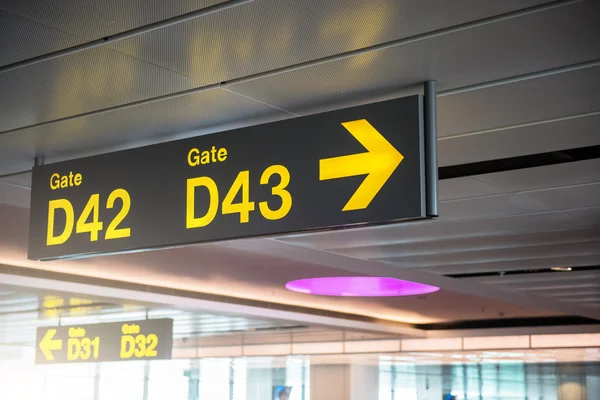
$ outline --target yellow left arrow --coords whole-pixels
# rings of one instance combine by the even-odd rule
[[[387,140],[365,119],[341,123],[365,148],[368,152],[325,159],[320,160],[320,180],[327,180],[362,175],[367,175],[364,180],[344,207],[342,211],[365,209],[384,185],[404,158],[402,154]]]
[[[44,336],[40,342],[39,346],[45,357],[49,361],[53,361],[54,357],[52,351],[57,350],[62,350],[62,340],[53,339],[57,331],[56,329],[49,329]]]

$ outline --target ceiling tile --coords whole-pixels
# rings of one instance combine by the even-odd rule
[[[515,283],[523,283],[528,282],[532,283],[562,281],[582,281],[600,279],[600,271],[596,270],[578,270],[576,269],[568,272],[541,272],[525,274],[505,275],[501,275],[467,278],[461,278],[471,281],[481,283],[501,285],[511,285]]]
[[[45,126],[29,128],[0,135],[0,170],[10,168],[10,163],[4,164],[3,154],[10,154],[28,161],[30,167],[36,152],[46,154],[46,162],[52,162],[67,158],[73,158],[95,153],[113,151],[129,147],[134,147],[178,138],[177,133],[184,132],[180,137],[193,136],[248,124],[268,121],[274,118],[279,119],[288,115],[271,107],[220,89],[213,89],[192,94],[113,111],[60,122]]]
[[[90,40],[104,37],[193,11],[215,4],[223,2],[225,0],[171,0],[165,1],[129,0],[125,1],[117,0],[90,1],[72,0],[30,0],[26,1],[0,0],[0,9],[4,9],[62,31]]]
[[[594,115],[541,124],[483,133],[459,137],[445,138],[438,140],[439,166],[454,165],[533,154],[549,152],[581,147],[600,145],[600,136],[597,128],[600,124],[600,112]],[[521,95],[515,91],[515,96]]]
[[[454,220],[471,219],[500,216],[505,216],[538,212],[551,210],[551,207],[533,198],[512,194],[502,194],[496,195],[466,199],[443,201],[439,203],[439,214],[444,216],[448,220]]]
[[[195,87],[195,82],[188,78],[121,53],[105,48],[96,48],[9,71],[0,74],[0,132],[83,113],[184,90]]]
[[[540,121],[559,117],[600,111],[600,66],[592,67],[499,85],[438,97],[438,117],[439,121],[438,136],[442,137]],[[600,17],[600,7],[596,10],[590,10],[594,16]],[[596,28],[596,35],[600,35],[600,28]],[[503,134],[500,130],[497,134]]]
[[[24,174],[13,175],[5,177],[0,178],[0,183],[7,183],[7,184],[23,188],[31,188],[31,173],[22,173]],[[1,170],[0,173],[1,175]]]
[[[550,189],[522,192],[520,195],[551,206],[556,209],[569,209],[600,206],[600,183],[587,184],[574,186],[568,186]]]
[[[460,238],[450,238],[403,243],[385,244],[366,246],[357,246],[350,248],[334,250],[336,253],[362,259],[375,259],[444,253],[486,250],[504,249],[531,246],[572,243],[595,242],[600,242],[600,226],[576,229],[539,232],[532,232],[517,234],[495,235]]]
[[[588,160],[533,168],[529,168],[483,175],[478,175],[476,179],[507,191],[515,192],[556,187],[600,182],[600,159]]]
[[[600,280],[589,280],[577,282],[578,281],[563,281],[558,279],[555,281],[550,282],[530,283],[527,282],[523,283],[517,283],[510,285],[510,290],[531,291],[540,292],[540,293],[560,290],[564,292],[566,291],[573,290],[574,295],[578,291],[584,291],[597,290],[600,294]]]
[[[460,199],[472,197],[478,197],[488,195],[504,193],[504,190],[487,183],[468,177],[463,177],[459,178],[439,180],[439,201]]]
[[[76,37],[40,24],[13,14],[0,10],[0,50],[0,66],[7,65],[54,51],[62,49],[82,43],[84,41]]]
[[[31,192],[29,189],[24,188],[13,185],[0,181],[0,204],[6,204],[24,208],[29,208]]]
[[[528,259],[535,259],[549,257],[582,256],[600,256],[600,242],[588,242],[584,243],[533,246],[514,248],[487,250],[445,252],[445,253],[386,258],[382,260],[403,268],[419,268],[434,267],[449,265],[489,263],[503,261],[518,261],[525,265]],[[551,263],[553,260],[547,260]]]
[[[423,268],[424,271],[443,275],[464,274],[487,272],[493,272],[523,270],[532,269],[546,269],[552,267],[584,266],[597,265],[600,263],[600,254],[593,254],[589,255],[570,255],[560,256],[546,255],[536,258],[530,258],[522,260],[497,261],[493,262],[479,262],[451,265],[441,265]]]
[[[261,0],[214,14],[125,40],[114,45],[119,50],[197,79],[205,83],[215,83],[324,57],[434,30],[545,2],[538,0],[492,2],[483,7],[473,0],[451,3],[432,0],[404,0],[400,1],[378,0],[365,1],[359,0],[303,0]]]
[[[592,287],[590,288],[581,288],[577,290],[573,290],[572,288],[568,288],[558,289],[554,288],[546,290],[541,290],[536,292],[536,295],[555,298],[558,300],[568,299],[573,297],[594,296],[600,295],[600,287]]]
[[[413,222],[375,227],[368,227],[357,229],[285,237],[278,240],[297,245],[329,250],[351,248],[358,246],[365,246],[398,243],[410,243],[436,239],[468,237],[479,237],[512,233],[555,230],[600,225],[600,208],[574,210],[567,212],[558,211],[480,219],[447,222],[441,218],[433,221]]]
[[[232,90],[299,114],[313,113],[333,106],[338,107],[383,99],[422,90],[414,85],[429,79],[437,80],[441,91],[600,58],[600,47],[594,45],[599,33],[597,21],[600,14],[600,2],[579,2],[545,11],[420,40],[412,41],[397,46],[291,71],[230,86]],[[473,118],[467,114],[466,119]]]

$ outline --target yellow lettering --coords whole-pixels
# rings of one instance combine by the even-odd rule
[[[133,337],[128,335],[126,336],[122,336],[121,341],[120,354],[120,358],[125,359],[131,358],[133,356],[135,348],[135,341]]]
[[[79,358],[81,350],[81,346],[80,341],[78,338],[70,338],[69,340],[68,338],[67,359],[70,360],[76,360]]]
[[[76,186],[78,186],[82,183],[83,179],[82,175],[79,173],[74,174],[71,170],[69,173],[70,174],[61,176],[59,173],[53,173],[50,178],[50,189],[54,190]]]
[[[98,241],[98,232],[103,229],[103,223],[99,219],[99,194],[92,194],[82,213],[78,219],[76,225],[76,233],[81,233],[90,232],[90,241]],[[89,222],[86,222],[91,215],[93,221]]]
[[[72,232],[74,223],[74,212],[72,204],[66,199],[49,200],[47,233],[47,246],[61,244],[67,241]],[[65,226],[63,232],[57,236],[54,236],[54,231],[55,211],[58,209],[63,209],[66,216]]]
[[[80,340],[82,350],[80,356],[81,359],[86,360],[91,356],[91,340],[88,338],[84,338]]]
[[[94,352],[93,355],[94,359],[98,359],[99,355],[99,349],[100,339],[99,337],[95,337],[92,341],[91,344],[94,348]]]
[[[146,339],[145,335],[139,334],[141,335],[137,335],[135,339],[136,347],[134,351],[134,355],[138,358],[143,358],[146,352]]]
[[[197,148],[193,148],[189,151],[188,156],[188,164],[193,167],[194,166],[198,166],[200,162],[199,157],[199,151]]]
[[[125,334],[138,334],[140,331],[140,326],[136,324],[130,324],[132,325],[127,324],[123,324],[122,329],[122,333]]]
[[[227,158],[227,152],[226,148],[220,148],[218,151],[217,155],[218,159],[220,162],[224,162]]]
[[[277,210],[272,210],[269,206],[267,201],[259,202],[259,208],[261,213],[267,220],[278,220],[283,218],[290,212],[292,205],[292,196],[286,188],[290,182],[290,174],[288,169],[282,165],[272,165],[265,170],[261,176],[260,181],[261,186],[269,183],[271,176],[275,175],[279,175],[280,181],[278,185],[272,187],[271,191],[272,195],[280,197],[281,205]]]
[[[221,162],[225,161],[227,158],[227,152],[226,148],[217,148],[213,145],[209,150],[199,150],[198,148],[194,148],[190,149],[188,153],[187,158],[188,165],[193,167],[212,163]]]
[[[202,150],[201,157],[201,164],[206,164],[210,163],[210,155],[209,151],[205,151],[207,150],[203,151]]]
[[[149,334],[147,337],[147,342],[148,346],[146,352],[146,357],[155,357],[157,356],[157,352],[155,349],[158,343],[158,338],[156,334]]]
[[[106,240],[130,237],[131,235],[131,229],[127,227],[121,228],[117,228],[127,215],[131,206],[131,200],[128,192],[124,189],[119,188],[112,191],[107,200],[107,209],[112,209],[117,198],[122,199],[122,208],[109,225],[106,232],[105,237]]]
[[[191,178],[187,180],[186,201],[186,229],[203,227],[206,226],[212,222],[217,214],[219,198],[217,185],[210,177],[198,177],[196,178]],[[201,217],[195,217],[195,197],[196,187],[203,186],[207,188],[209,193],[209,202],[208,209],[205,215]]]
[[[79,337],[80,338],[85,336],[86,332],[84,328],[77,328],[71,327],[68,332],[70,337],[75,338],[75,337]]]
[[[246,170],[239,173],[225,197],[222,206],[222,213],[225,214],[240,213],[240,223],[245,223],[249,222],[249,213],[255,209],[255,203],[250,201],[249,186],[250,186],[249,179],[249,171]],[[241,203],[233,203],[234,199],[239,191],[241,191]]]
[[[53,173],[50,178],[50,188],[53,190],[59,189],[60,185],[60,175],[57,173]]]

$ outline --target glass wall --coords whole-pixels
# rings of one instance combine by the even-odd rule
[[[379,390],[379,400],[419,400],[432,398],[454,400],[525,400],[529,399],[558,400],[569,398],[560,395],[561,391],[578,386],[583,396],[576,399],[586,399],[586,387],[588,400],[596,400],[600,393],[596,381],[600,381],[600,364],[595,363],[587,364],[526,364],[518,362],[489,363],[457,363],[453,365],[435,366],[417,366],[386,361],[380,364]]]
[[[0,346],[0,399],[5,400],[164,400],[271,400],[276,387],[291,387],[289,400],[310,400],[310,361],[308,357],[266,358],[209,358],[197,360],[181,360],[33,366],[34,352],[30,347]],[[379,400],[421,400],[425,399],[488,400],[534,399],[557,400],[568,398],[559,394],[588,386],[587,400],[597,400],[600,383],[600,364],[525,364],[521,362],[482,363],[457,362],[451,365],[420,365],[382,356],[379,366]]]
[[[278,368],[257,367],[249,364],[246,358],[222,358],[193,360],[137,361],[106,363],[85,363],[65,365],[33,365],[34,350],[28,347],[0,346],[0,400],[7,400],[155,400],[271,400],[275,386],[292,387],[289,400],[309,400],[310,388],[310,374],[308,361],[291,357]],[[262,380],[262,387],[258,392],[248,384],[250,374],[253,380]]]

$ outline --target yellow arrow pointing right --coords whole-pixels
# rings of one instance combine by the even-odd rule
[[[368,175],[344,207],[342,211],[365,209],[384,185],[404,158],[402,154],[391,144],[365,119],[341,123],[365,148],[368,152],[325,159],[320,160],[320,180],[334,179],[362,175]]]
[[[57,350],[62,350],[62,340],[55,340],[53,339],[57,331],[56,329],[49,329],[45,334],[41,341],[39,345],[47,361],[53,361],[54,357],[52,351]]]

